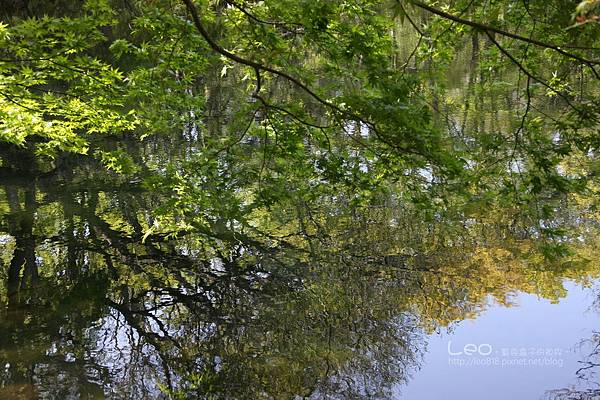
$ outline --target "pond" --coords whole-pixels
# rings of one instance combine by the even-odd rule
[[[582,398],[597,398],[598,381],[594,369],[598,360],[594,360],[598,342],[598,326],[600,319],[598,307],[597,286],[583,287],[566,282],[567,296],[556,303],[552,303],[537,296],[520,293],[514,296],[514,305],[510,307],[492,305],[476,319],[458,322],[450,329],[430,336],[427,341],[427,353],[421,370],[416,373],[406,387],[399,387],[395,394],[397,398],[416,399],[461,398],[466,399],[505,399],[510,398],[537,399],[568,398],[578,396]]]
[[[535,2],[399,0],[158,0],[12,1],[0,3],[0,400],[201,400],[524,399],[569,400],[600,399],[600,101],[599,42],[600,0]]]
[[[591,398],[598,394],[595,379],[598,313],[593,238],[574,245],[574,256],[550,260],[541,255],[535,238],[503,226],[501,217],[458,228],[448,221],[415,221],[393,204],[355,208],[340,195],[318,208],[304,209],[306,224],[313,218],[320,230],[308,244],[302,241],[260,240],[251,234],[236,234],[215,223],[212,232],[165,236],[144,233],[154,217],[146,211],[165,202],[164,195],[146,185],[100,170],[94,163],[80,161],[60,165],[51,174],[33,170],[24,162],[18,174],[5,175],[0,182],[2,281],[0,292],[0,398],[9,399],[314,398],[405,398],[409,399],[466,398],[571,398],[582,393]],[[290,224],[286,212],[259,215],[263,222]],[[280,235],[293,236],[280,227]]]

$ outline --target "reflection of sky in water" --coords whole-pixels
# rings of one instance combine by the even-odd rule
[[[432,335],[429,342],[422,369],[414,374],[413,378],[406,387],[400,387],[395,397],[410,400],[469,399],[539,399],[548,390],[568,387],[574,384],[583,385],[575,376],[575,372],[583,365],[579,363],[590,352],[590,348],[580,346],[581,341],[592,338],[593,330],[600,330],[600,313],[591,308],[595,299],[594,290],[582,288],[572,283],[567,283],[568,295],[556,305],[532,295],[521,294],[515,298],[515,307],[492,306],[476,319],[463,321],[456,325],[452,332]],[[517,351],[526,348],[528,353],[533,349],[560,349],[560,355],[542,356],[555,366],[530,366],[505,365],[521,358],[526,360],[540,358],[536,356],[512,356],[510,352]],[[451,351],[457,353],[464,350],[464,346],[471,343],[477,345],[490,344],[493,350],[491,355],[449,356],[448,344],[451,340]],[[486,358],[497,359],[501,365],[450,365],[457,359],[472,363],[487,362]],[[490,352],[486,346],[481,346],[482,353]],[[562,362],[562,367],[556,365]]]

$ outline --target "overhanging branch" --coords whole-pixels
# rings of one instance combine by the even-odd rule
[[[600,65],[600,60],[589,59],[564,50],[559,46],[554,44],[544,42],[499,29],[491,26],[459,17],[443,11],[431,6],[416,0],[411,0],[411,3],[418,7],[431,13],[452,21],[478,29],[485,32],[492,32],[503,36],[508,37],[524,42],[533,44],[540,47],[551,49],[567,57],[578,61],[587,65],[591,68],[595,65]],[[399,2],[402,0],[396,0]]]
[[[185,4],[192,17],[195,27],[212,49],[216,52],[237,63],[251,67],[256,71],[265,71],[281,77],[291,82],[311,96],[316,101],[340,114],[362,122],[373,128],[373,124],[365,120],[361,117],[344,110],[335,104],[321,97],[305,84],[298,79],[284,72],[252,60],[248,60],[233,53],[220,46],[217,42],[213,40],[202,23],[197,9],[191,0],[182,0]]]
[[[239,64],[248,66],[254,69],[258,77],[260,77],[260,71],[268,72],[274,75],[284,78],[305,92],[316,101],[333,111],[338,117],[342,117],[359,122],[368,126],[378,139],[385,144],[398,151],[409,154],[415,154],[425,156],[413,150],[398,146],[393,143],[382,135],[377,128],[374,123],[367,120],[363,117],[350,111],[344,110],[337,105],[323,98],[297,78],[275,68],[244,58],[233,53],[224,48],[215,41],[212,38],[204,26],[197,9],[192,0],[182,0],[192,17],[194,25],[199,33],[213,50],[217,53]],[[259,93],[255,90],[254,97]],[[261,82],[257,78],[257,83]]]

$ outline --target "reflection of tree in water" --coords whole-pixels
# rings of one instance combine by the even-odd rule
[[[581,341],[578,346],[581,352],[585,357],[579,361],[580,366],[575,372],[576,383],[566,388],[551,390],[546,393],[544,398],[550,400],[595,400],[600,399],[600,332],[594,331],[590,338]],[[594,309],[600,311],[600,296],[595,300]]]
[[[4,193],[6,207],[0,220],[6,269],[0,329],[0,398],[158,398],[171,396],[185,398],[383,398],[391,396],[391,387],[405,381],[419,364],[424,332],[480,312],[490,294],[505,302],[512,290],[536,291],[551,299],[560,296],[563,276],[584,276],[590,272],[579,265],[541,266],[529,258],[526,270],[519,262],[521,255],[531,253],[528,243],[513,241],[505,228],[484,236],[416,221],[400,207],[378,206],[357,211],[340,195],[315,206],[300,202],[291,210],[275,210],[259,218],[262,224],[279,226],[265,235],[234,231],[228,222],[218,222],[201,233],[170,238],[155,233],[142,240],[143,233],[154,221],[145,211],[161,206],[165,197],[81,163],[74,169],[67,161],[48,173],[38,173],[23,164],[18,174],[5,173]]]
[[[269,246],[257,241],[242,242],[225,231],[203,239],[186,237],[172,242],[151,236],[141,245],[141,224],[150,225],[137,210],[151,209],[152,196],[143,195],[135,185],[114,193],[114,183],[87,185],[60,170],[51,176],[11,181],[3,186],[9,213],[1,220],[9,260],[6,279],[6,292],[2,293],[3,315],[0,325],[0,364],[7,366],[0,371],[0,394],[5,398],[99,398],[105,394],[112,398],[157,398],[165,391],[183,390],[198,396],[249,398],[337,393],[342,398],[380,397],[394,383],[402,380],[417,360],[418,322],[393,302],[404,289],[402,280],[394,284],[377,276],[367,277],[352,263],[340,264],[328,256],[317,261],[295,246]]]

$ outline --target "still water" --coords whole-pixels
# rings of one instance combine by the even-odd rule
[[[395,393],[396,398],[428,400],[445,398],[478,399],[527,399],[556,398],[568,388],[592,390],[600,388],[600,381],[594,375],[593,367],[587,370],[581,370],[595,361],[589,356],[597,345],[597,334],[600,323],[600,311],[597,306],[597,287],[583,287],[567,282],[568,295],[556,303],[531,295],[521,293],[514,296],[514,307],[492,306],[476,319],[457,322],[451,329],[430,336],[422,369],[417,372],[406,387],[399,387]],[[571,398],[594,398],[594,393],[588,392],[589,397],[578,397],[574,394]],[[478,350],[472,350],[474,344]]]
[[[145,234],[155,221],[152,211],[169,204],[170,196],[139,180],[130,180],[80,160],[65,162],[46,172],[33,169],[25,157],[12,157],[18,167],[0,167],[0,399],[429,399],[450,398],[475,399],[599,398],[595,374],[598,321],[595,283],[599,275],[596,232],[576,221],[570,229],[576,234],[568,257],[545,258],[534,226],[510,224],[504,212],[488,212],[483,221],[419,220],[392,197],[374,205],[355,207],[340,194],[310,208],[304,201],[289,209],[254,210],[247,218],[257,231],[235,231],[235,225],[221,216],[180,235]],[[569,224],[569,212],[560,213]],[[269,236],[260,230],[270,226]]]

